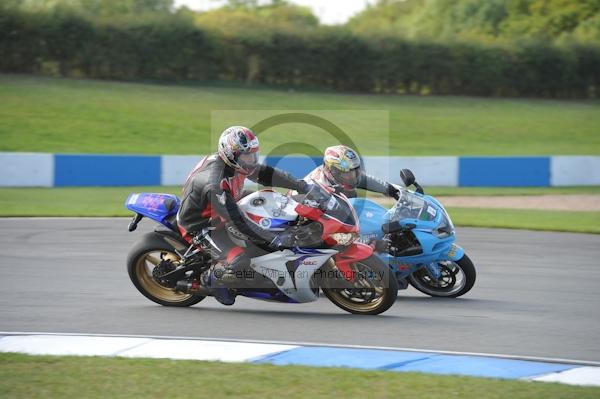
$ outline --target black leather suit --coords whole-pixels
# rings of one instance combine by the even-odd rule
[[[265,186],[289,188],[304,193],[308,184],[302,180],[299,180],[287,173],[275,168],[265,165],[259,165],[253,174],[247,176],[238,172],[233,168],[227,165],[218,155],[214,154],[203,159],[190,174],[183,188],[182,202],[177,217],[181,234],[189,241],[195,235],[211,227],[210,237],[212,241],[211,257],[221,259],[226,258],[228,263],[248,263],[249,259],[241,248],[235,245],[228,236],[227,232],[242,240],[260,244],[268,244],[275,238],[276,234],[262,229],[247,219],[239,209],[237,202],[243,195],[243,189],[245,178]]]

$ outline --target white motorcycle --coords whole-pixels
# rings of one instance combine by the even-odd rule
[[[308,194],[291,198],[269,190],[261,190],[239,200],[240,208],[248,219],[262,228],[276,231],[287,230],[295,236],[297,246],[273,252],[230,237],[240,246],[247,246],[246,251],[251,257],[250,269],[241,274],[237,295],[258,299],[290,303],[301,303],[317,301],[320,289],[338,307],[355,314],[379,314],[392,307],[397,296],[398,285],[389,268],[373,252],[372,247],[359,242],[359,220],[352,206],[343,194],[330,193],[326,201],[317,201]],[[136,193],[129,196],[125,205],[136,214],[128,228],[132,232],[143,217],[150,218],[165,226],[143,236],[130,251],[127,262],[128,273],[135,287],[150,300],[165,306],[191,306],[212,295],[210,290],[202,284],[200,276],[211,267],[210,256],[202,250],[202,245],[190,244],[181,237],[175,219],[180,202],[174,194]],[[204,231],[208,240],[210,231]]]

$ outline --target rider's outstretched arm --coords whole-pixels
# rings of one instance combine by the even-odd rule
[[[306,181],[297,179],[290,174],[279,169],[263,164],[261,164],[253,174],[247,177],[251,180],[264,186],[273,187],[280,187],[295,190],[301,193],[305,193],[308,189],[309,184]]]
[[[244,217],[232,195],[217,184],[211,184],[208,188],[212,208],[216,214],[226,221],[226,229],[235,236],[241,239],[251,241],[260,244],[268,243],[274,238],[274,234],[266,230],[260,228]]]
[[[377,192],[397,199],[399,191],[395,186],[387,182],[381,180],[373,176],[363,173],[362,173],[360,177],[359,182],[357,188],[365,189],[369,191]]]

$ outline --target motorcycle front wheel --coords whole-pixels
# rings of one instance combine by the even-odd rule
[[[351,268],[353,272],[353,288],[341,288],[335,281],[331,281],[327,286],[322,287],[323,291],[327,298],[337,306],[346,311],[354,314],[373,315],[381,314],[390,308],[395,302],[398,292],[398,284],[389,267],[382,262],[376,256],[372,256],[366,259],[352,263]]]
[[[152,301],[164,306],[185,307],[193,305],[203,300],[205,297],[192,294],[187,294],[175,291],[173,288],[162,285],[154,278],[161,267],[176,267],[181,259],[172,246],[165,241],[159,234],[151,232],[145,235],[134,245],[129,254],[127,261],[127,268],[130,279],[139,292]]]
[[[455,298],[463,295],[470,291],[474,284],[476,279],[476,270],[470,258],[465,254],[460,260],[442,262],[438,265],[441,267],[441,275],[439,279],[435,279],[424,267],[411,274],[408,278],[410,284],[417,290],[433,297],[440,297]]]

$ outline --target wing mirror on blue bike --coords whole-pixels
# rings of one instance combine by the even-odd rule
[[[423,188],[417,183],[415,177],[413,173],[410,169],[402,169],[400,172],[400,176],[406,188],[412,185],[415,187],[417,193],[424,194]]]
[[[402,169],[400,172],[400,176],[405,186],[407,187],[414,184],[416,180],[414,175],[410,169]]]

